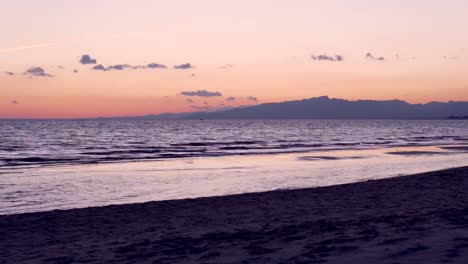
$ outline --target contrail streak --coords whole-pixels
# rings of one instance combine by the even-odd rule
[[[17,47],[2,49],[0,49],[0,52],[6,52],[17,51],[29,49],[43,47],[55,45],[55,43],[47,43],[45,44],[40,44],[32,45]]]

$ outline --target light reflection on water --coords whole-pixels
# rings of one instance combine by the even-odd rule
[[[154,161],[44,167],[32,169],[6,169],[0,177],[0,214],[9,214],[64,209],[176,199],[212,196],[265,191],[277,189],[298,188],[333,185],[429,171],[468,165],[468,151],[463,148],[442,148],[434,146],[427,147],[408,147],[330,151],[318,151],[303,153],[185,158]]]
[[[0,174],[6,168],[26,166],[38,166],[68,164],[85,164],[195,157],[213,157],[267,153],[281,153],[349,149],[365,149],[404,146],[422,146],[468,144],[468,120],[283,120],[264,120],[248,121],[244,120],[216,121],[181,120],[171,121],[149,121],[145,120],[109,121],[86,120],[78,121],[49,121],[0,120]]]

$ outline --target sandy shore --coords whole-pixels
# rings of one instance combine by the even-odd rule
[[[0,216],[0,263],[326,263],[468,263],[468,167],[438,172],[322,188],[280,191],[219,197],[125,205],[18,215]]]

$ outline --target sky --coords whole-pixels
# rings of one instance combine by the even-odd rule
[[[378,100],[399,99],[414,103],[424,103],[432,101],[468,101],[468,0],[288,0],[248,0],[227,1],[219,0],[174,0],[170,1],[148,0],[3,0],[0,14],[0,118],[77,118],[107,116],[127,116],[217,109],[322,96],[347,99],[374,99]]]

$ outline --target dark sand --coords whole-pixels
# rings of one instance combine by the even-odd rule
[[[455,169],[418,175],[329,187],[238,195],[233,196],[147,203],[7,216],[0,216],[0,263],[323,263],[468,263],[468,168]]]

